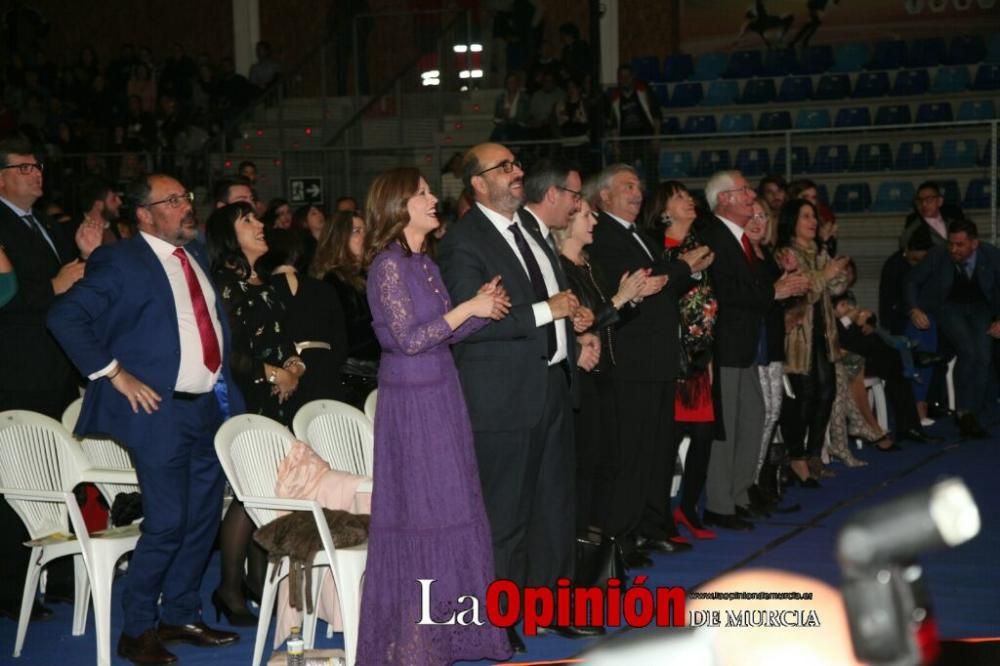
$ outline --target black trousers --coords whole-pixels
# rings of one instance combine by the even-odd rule
[[[813,337],[811,367],[808,375],[788,374],[795,398],[784,397],[779,423],[788,454],[792,459],[804,459],[819,456],[823,446],[836,391],[834,366],[829,359],[825,340],[820,337]]]
[[[685,459],[681,488],[681,498],[679,506],[683,513],[689,517],[696,517],[700,515],[697,511],[697,505],[704,491],[715,430],[715,422],[679,422],[676,427],[677,433],[678,447],[685,434],[691,438]]]
[[[577,373],[579,386],[580,404],[574,415],[574,426],[576,450],[576,528],[578,533],[583,533],[591,526],[595,526],[606,532],[608,507],[614,492],[613,484],[616,475],[618,451],[618,421],[612,379],[609,373],[581,372]]]
[[[575,463],[572,408],[566,371],[560,364],[549,368],[542,420],[531,429],[507,431],[474,431],[475,447],[484,501],[490,523],[497,579],[510,579],[519,585],[554,586],[557,578],[564,576],[572,580],[575,561],[575,498],[574,491]]]
[[[632,533],[654,539],[663,539],[676,532],[670,509],[670,488],[678,447],[674,431],[674,401],[676,386],[675,381],[651,382],[624,381],[616,377],[614,381],[614,394],[618,415],[618,461],[613,496],[608,507],[608,533],[614,536],[623,536]]]

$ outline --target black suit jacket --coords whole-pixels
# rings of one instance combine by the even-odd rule
[[[677,300],[690,286],[690,268],[682,261],[669,261],[664,258],[662,242],[657,244],[640,230],[640,236],[649,253],[644,252],[631,233],[618,222],[602,211],[594,230],[594,242],[588,249],[590,260],[597,267],[604,282],[601,287],[605,294],[617,293],[620,277],[626,272],[632,272],[640,268],[652,268],[656,274],[665,274],[670,278],[667,287],[657,294],[649,297],[636,306],[627,305],[620,310],[620,319],[615,330],[615,376],[628,381],[666,381],[677,377],[678,371],[680,320]]]
[[[18,292],[0,312],[0,391],[50,391],[59,390],[75,380],[75,373],[70,362],[46,327],[47,312],[56,298],[50,282],[63,265],[77,258],[79,254],[70,231],[43,214],[35,212],[35,217],[46,230],[60,255],[57,259],[49,245],[7,206],[0,201],[0,242],[12,262],[18,281]]]
[[[505,319],[493,322],[465,339],[454,348],[454,354],[474,430],[495,431],[522,430],[532,427],[540,421],[545,400],[548,368],[547,336],[544,327],[536,327],[532,305],[536,299],[529,277],[506,241],[475,204],[457,223],[451,226],[439,246],[437,260],[453,303],[458,304],[474,296],[482,285],[498,274],[513,304]],[[575,373],[576,345],[571,322],[567,321],[567,356],[572,386]],[[545,241],[529,228],[547,255],[551,254]],[[559,290],[569,288],[561,280]],[[562,272],[556,268],[557,280]]]
[[[756,261],[752,269],[746,258],[742,246],[722,221],[712,215],[699,224],[699,233],[703,242],[711,248],[715,255],[713,263],[709,270],[718,303],[718,315],[715,331],[715,359],[720,366],[746,368],[753,364],[757,355],[763,319],[774,303],[774,285],[762,262]]]

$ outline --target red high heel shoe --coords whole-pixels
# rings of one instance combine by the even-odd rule
[[[709,540],[717,538],[717,533],[708,529],[701,525],[696,525],[686,516],[682,510],[678,507],[673,513],[674,519],[676,523],[682,525],[694,535],[698,539]]]

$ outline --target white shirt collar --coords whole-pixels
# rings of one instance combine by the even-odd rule
[[[512,223],[521,223],[516,211],[512,218],[508,218],[500,213],[485,206],[479,202],[475,203],[491,223],[501,232],[507,232]]]
[[[716,216],[729,230],[734,236],[738,242],[742,244],[742,240],[744,233],[743,228],[724,217],[720,215],[716,214]]]
[[[140,233],[150,246],[154,252],[161,261],[169,257],[174,256],[174,252],[181,246],[176,246],[148,233],[144,231],[140,231]]]
[[[7,206],[18,215],[18,217],[22,218],[28,215],[32,215],[33,213],[30,209],[26,210],[22,209],[4,197],[0,197],[0,202],[4,203]]]
[[[613,214],[606,210],[602,209],[604,213],[623,226],[627,230],[631,231],[631,229],[635,227],[635,223],[627,221]]]
[[[547,225],[544,222],[541,217],[536,211],[531,209],[529,206],[525,206],[525,209],[538,221],[538,225],[540,233],[543,239],[547,239],[551,232]]]

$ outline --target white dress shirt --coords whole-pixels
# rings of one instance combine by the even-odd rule
[[[632,230],[636,228],[635,224],[627,221],[605,210],[604,211],[605,213],[614,220],[625,228],[633,237],[635,241],[643,250],[650,259],[655,261],[655,259],[646,245],[639,238],[632,234]]]
[[[213,373],[205,366],[201,338],[188,285],[180,259],[173,254],[177,247],[145,232],[140,232],[160,261],[169,281],[174,300],[177,317],[180,346],[180,365],[174,391],[190,393],[206,393],[213,390],[222,368]],[[212,283],[195,258],[187,252],[190,265],[198,279],[222,354],[223,335],[216,309],[216,295]],[[92,381],[113,371],[119,365],[116,359],[109,366],[89,376]]]
[[[520,263],[530,281],[530,276],[513,236],[508,227],[513,223],[517,223],[526,241],[534,256],[542,274],[549,297],[560,292],[554,269],[546,253],[521,222],[516,212],[511,220],[477,202],[476,204],[505,240]],[[566,318],[555,322],[557,349],[553,358],[549,360],[549,365],[554,365],[566,359],[568,347],[567,340]],[[549,305],[545,300],[531,304],[537,328],[553,322],[554,318]],[[543,235],[549,232],[544,224],[540,224]]]

